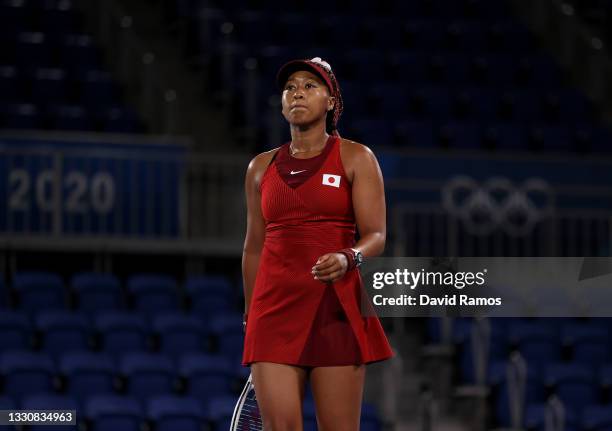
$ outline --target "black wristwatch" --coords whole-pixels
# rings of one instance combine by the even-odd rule
[[[363,264],[364,260],[363,254],[359,250],[351,248],[354,254],[353,258],[355,267],[359,267]]]

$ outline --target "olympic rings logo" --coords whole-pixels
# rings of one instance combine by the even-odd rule
[[[481,184],[469,176],[458,176],[450,179],[442,188],[441,195],[443,208],[450,214],[462,220],[468,232],[474,235],[488,235],[499,229],[512,236],[524,236],[529,234],[537,223],[552,213],[553,207],[553,191],[546,181],[538,178],[529,178],[517,187],[506,177],[493,177]]]

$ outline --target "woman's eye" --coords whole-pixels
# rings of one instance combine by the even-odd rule
[[[311,83],[307,83],[306,86],[306,88],[312,88],[315,86]]]

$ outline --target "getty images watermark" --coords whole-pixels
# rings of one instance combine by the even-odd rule
[[[383,317],[454,315],[458,316],[523,317],[612,317],[612,258],[584,257],[481,257],[477,258],[437,257],[405,258],[371,258],[363,265],[361,271],[364,288],[362,292],[362,314]]]

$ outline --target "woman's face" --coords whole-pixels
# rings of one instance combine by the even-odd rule
[[[311,72],[307,71],[297,71],[290,75],[284,87],[282,95],[282,114],[291,125],[304,126],[312,124],[325,119],[327,112],[334,108],[334,98],[330,96],[329,91],[323,80],[319,77]]]

